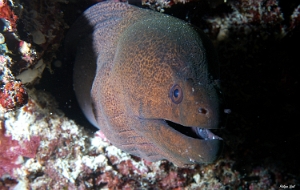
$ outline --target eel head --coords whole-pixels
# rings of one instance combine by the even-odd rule
[[[122,86],[124,92],[131,117],[134,117],[139,124],[132,126],[137,132],[150,141],[160,156],[169,160],[180,166],[193,163],[209,163],[216,159],[220,150],[221,139],[210,130],[219,128],[219,102],[217,89],[214,78],[209,69],[217,62],[213,52],[212,46],[207,38],[201,32],[186,24],[176,19],[165,16],[158,23],[156,19],[152,19],[145,22],[139,22],[128,28],[121,37],[118,46],[118,52],[115,58],[116,66],[115,70],[122,81],[126,81]]]

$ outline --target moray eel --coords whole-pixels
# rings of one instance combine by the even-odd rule
[[[220,149],[221,138],[213,134],[209,129],[217,129],[219,125],[219,102],[214,73],[218,64],[211,44],[207,37],[198,29],[174,17],[122,3],[103,2],[95,5],[86,10],[83,14],[73,25],[66,38],[66,44],[67,54],[75,57],[74,76],[74,88],[79,104],[85,115],[92,124],[102,130],[112,144],[129,153],[152,161],[166,159],[179,166],[184,166],[196,163],[209,163],[215,160]]]

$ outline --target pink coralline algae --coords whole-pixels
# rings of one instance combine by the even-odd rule
[[[0,103],[2,107],[9,110],[9,109],[13,109],[17,107],[19,107],[27,103],[28,97],[27,93],[24,87],[21,82],[17,81],[11,81],[7,83],[0,89]]]
[[[20,168],[22,165],[23,161],[23,157],[30,158],[34,158],[37,152],[37,150],[39,146],[40,138],[37,136],[33,136],[29,141],[27,140],[22,141],[12,140],[12,137],[8,136],[5,135],[5,130],[3,121],[0,120],[0,176],[9,175],[14,178],[14,169]]]

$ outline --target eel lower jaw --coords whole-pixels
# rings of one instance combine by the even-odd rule
[[[173,121],[165,120],[169,127],[170,127],[184,135],[189,137],[198,139],[203,140],[223,140],[223,139],[215,134],[210,130],[205,128],[198,127],[194,127],[184,126],[177,123],[171,122]],[[213,129],[216,130],[218,129]]]

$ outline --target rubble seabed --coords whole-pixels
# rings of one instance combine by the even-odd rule
[[[48,63],[52,61],[54,54],[47,49],[51,45],[53,52],[62,39],[55,35],[60,33],[57,28],[65,29],[61,14],[56,14],[51,24],[40,20],[47,20],[47,16],[56,13],[55,3],[66,3],[66,1],[55,1],[45,9],[47,13],[41,16],[37,9],[27,10],[21,10],[22,5],[10,1],[0,0],[1,21],[4,25],[0,38],[1,51],[0,60],[0,78],[1,82],[0,97],[0,189],[91,189],[96,188],[113,189],[225,189],[233,187],[238,188],[248,187],[252,189],[277,189],[279,184],[287,184],[282,175],[276,168],[253,168],[252,172],[246,175],[254,180],[244,180],[240,173],[231,169],[235,161],[223,158],[210,165],[196,165],[189,168],[179,168],[166,161],[161,161],[152,163],[125,153],[110,144],[100,130],[94,134],[90,134],[67,117],[59,110],[53,97],[48,93],[36,90],[32,87],[41,75],[45,67],[50,67]],[[17,16],[12,10],[12,6],[21,15],[24,23],[34,20],[28,30],[29,38],[25,41],[18,38],[16,26]],[[219,18],[209,20],[216,27],[221,28],[218,38],[222,40],[227,33],[223,28],[221,22]],[[294,24],[299,21],[299,7],[293,14]],[[289,184],[296,184],[294,180],[289,180]],[[275,181],[271,181],[271,175],[275,177]],[[36,51],[37,45],[41,51]]]

